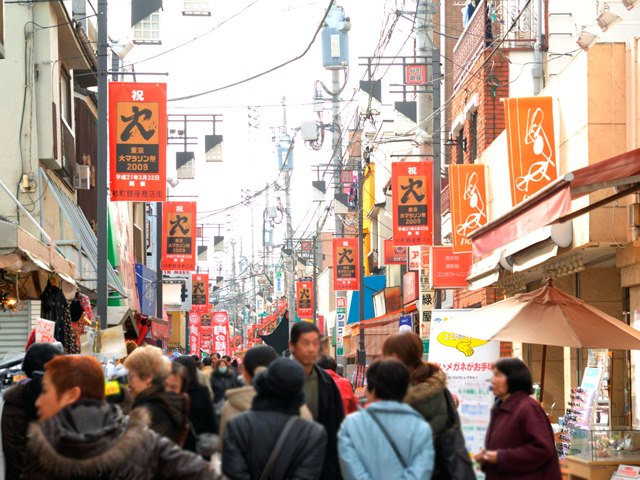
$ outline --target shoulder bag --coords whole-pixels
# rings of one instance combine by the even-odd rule
[[[269,457],[260,477],[260,480],[267,480],[269,477],[274,467],[278,457],[283,447],[288,435],[292,428],[298,417],[292,415],[288,420],[283,429],[279,435],[277,439],[274,447]]]
[[[436,456],[440,457],[442,464],[450,475],[452,480],[475,480],[476,476],[470,456],[466,448],[464,438],[461,431],[460,424],[455,413],[455,406],[450,391],[445,388],[444,392],[448,415],[447,427],[444,431],[434,438],[434,444]]]
[[[369,414],[378,426],[386,438],[388,442],[391,446],[394,452],[401,464],[405,470],[408,466],[400,451],[395,442],[376,414],[370,409],[365,409],[364,411]]]

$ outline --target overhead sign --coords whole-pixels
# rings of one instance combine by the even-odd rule
[[[407,261],[407,247],[403,246],[395,246],[392,239],[384,240],[384,264],[387,265],[397,264],[404,265]]]
[[[112,201],[159,202],[166,200],[166,153],[167,131],[167,105],[166,84],[151,83],[109,82],[109,127],[110,149],[110,189]]]
[[[359,290],[359,246],[357,238],[333,238],[333,264],[334,290]]]
[[[192,277],[192,290],[191,294],[192,300],[192,307],[202,306],[203,307],[207,307],[209,303],[209,274],[193,274]]]
[[[485,177],[485,166],[481,164],[461,164],[449,166],[449,177],[453,246],[454,252],[472,252],[472,243],[468,236],[482,226],[487,223],[487,203]]]
[[[283,296],[285,294],[284,279],[283,271],[277,270],[274,273],[274,296],[279,297]]]
[[[296,281],[296,288],[297,314],[301,319],[309,318],[313,318],[313,282],[309,281]]]
[[[427,68],[425,64],[406,64],[404,74],[404,83],[407,85],[422,85],[427,83]]]
[[[393,222],[394,226],[393,234],[394,244],[399,246],[408,245],[432,245],[433,205],[433,179],[432,162],[393,162],[392,167]]]
[[[549,97],[526,97],[524,98],[507,98],[504,103],[505,107],[506,125],[512,205],[517,205],[554,181],[557,177],[558,164],[556,156],[555,137],[553,111],[553,99]]]
[[[230,335],[228,313],[226,312],[213,312],[213,353],[218,353],[222,356],[230,354]]]
[[[163,208],[163,246],[162,271],[193,271],[196,267],[196,202],[165,202]]]
[[[466,252],[462,253],[454,253],[452,247],[442,246],[432,247],[431,280],[432,287],[436,289],[455,288],[466,288],[468,285],[465,279],[468,277],[472,262],[472,258],[471,253]]]

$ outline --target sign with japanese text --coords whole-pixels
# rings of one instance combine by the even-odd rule
[[[196,267],[196,202],[165,202],[163,208],[163,246],[162,271],[193,271]]]
[[[393,230],[394,244],[399,246],[422,245],[432,245],[432,238],[433,212],[432,206],[433,198],[433,179],[432,162],[393,162],[392,167]]]
[[[109,127],[110,149],[110,189],[112,201],[159,202],[166,200],[166,154],[167,132],[167,105],[166,84],[151,83],[109,82]]]
[[[447,376],[449,390],[458,397],[460,404],[458,410],[468,451],[480,451],[484,444],[484,440],[489,422],[491,409],[494,403],[494,397],[491,391],[487,388],[493,372],[493,363],[500,357],[500,342],[479,340],[448,332],[446,326],[448,321],[468,311],[463,309],[454,310],[433,310],[428,361],[437,363]]]
[[[283,271],[277,269],[274,273],[274,296],[279,297],[284,295],[285,293],[284,280],[284,276]]]
[[[427,68],[425,64],[405,64],[404,83],[407,85],[422,85],[427,83]]]
[[[504,100],[508,151],[511,194],[513,207],[537,192],[552,182],[557,178],[557,160],[556,155],[553,107],[553,99],[549,97],[526,97],[522,98],[508,98]]]
[[[199,354],[200,348],[200,339],[201,317],[201,312],[198,310],[192,310],[189,314],[188,328],[189,338],[189,354]]]
[[[336,297],[336,355],[341,357],[344,353],[344,331],[346,323],[347,311],[346,307],[347,303],[347,297]]]
[[[425,353],[428,353],[428,349],[432,312],[435,306],[435,294],[431,287],[431,280],[430,251],[430,247],[421,247],[420,258],[419,281],[419,301],[417,302],[419,318],[420,336],[424,343]]]
[[[301,319],[308,318],[313,318],[313,281],[296,281],[296,288],[297,314]]]
[[[192,307],[201,306],[208,306],[209,302],[209,274],[192,274]]]
[[[438,289],[451,288],[466,288],[468,285],[466,279],[468,277],[472,262],[472,256],[470,252],[458,253],[454,253],[453,247],[444,246],[432,247],[431,276],[431,282],[432,288]]]
[[[228,313],[226,312],[213,312],[212,316],[213,320],[212,325],[212,336],[213,340],[212,353],[220,353],[221,356],[230,355],[230,335]]]
[[[38,318],[36,323],[35,336],[35,343],[55,343],[56,341],[54,336],[55,328],[55,322],[40,318]]]
[[[487,203],[485,177],[485,166],[481,164],[458,164],[449,166],[449,174],[450,196],[452,227],[453,249],[455,253],[472,251],[472,243],[468,236],[482,226],[487,223]]]
[[[404,265],[407,261],[407,247],[403,246],[395,246],[392,239],[384,240],[384,264],[387,265],[397,264]]]
[[[420,246],[413,246],[409,247],[408,246],[407,269],[410,271],[419,271],[421,263],[421,252],[422,250]]]
[[[359,247],[357,238],[333,238],[333,272],[334,288],[336,291],[343,290],[359,290]]]

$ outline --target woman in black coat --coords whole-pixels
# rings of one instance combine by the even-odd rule
[[[190,399],[189,419],[192,427],[189,431],[184,447],[187,450],[196,452],[196,438],[195,434],[209,433],[213,433],[217,432],[213,407],[208,388],[199,383],[194,359],[188,356],[180,356],[173,361],[185,367],[186,371],[187,381],[186,392]]]
[[[299,417],[300,409],[304,402],[303,386],[305,381],[303,369],[297,362],[280,357],[271,363],[268,370],[256,376],[253,383],[256,393],[250,410],[231,419],[227,425],[224,434],[224,445],[222,465],[224,475],[231,480],[242,479],[257,480],[261,478],[282,432],[289,421],[293,422],[287,435],[282,449],[276,453],[274,466],[266,477],[272,480],[283,480],[292,478],[314,480],[319,479],[322,471],[327,440],[326,430],[319,424]]]
[[[213,371],[211,375],[211,387],[214,397],[213,402],[214,406],[216,431],[219,431],[221,412],[226,398],[225,394],[228,389],[238,388],[242,386],[239,381],[235,372],[227,360],[221,359],[215,362]]]

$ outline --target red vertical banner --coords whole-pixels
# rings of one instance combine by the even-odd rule
[[[110,183],[111,201],[157,202],[166,200],[166,153],[167,131],[167,103],[166,84],[151,83],[109,82],[109,127],[110,149]]]
[[[296,292],[297,314],[301,319],[306,319],[313,318],[313,281],[296,281]]]
[[[450,165],[449,170],[453,247],[454,253],[472,252],[472,243],[468,236],[487,222],[487,202],[485,178],[485,166],[481,164],[466,164],[462,165]]]
[[[206,307],[209,303],[209,274],[192,274],[192,286],[191,301],[193,307],[200,306]]]
[[[200,338],[201,318],[202,310],[192,310],[189,314],[189,353],[199,355],[200,349]]]
[[[227,312],[213,312],[212,317],[212,337],[213,341],[212,348],[212,353],[218,353],[222,356],[226,355],[230,355],[230,334],[228,314]]]
[[[163,206],[163,228],[162,271],[193,271],[196,267],[196,202],[166,202]]]
[[[392,167],[392,190],[394,231],[393,236],[394,244],[399,246],[422,245],[433,245],[433,175],[432,162],[393,162]]]
[[[513,206],[517,205],[549,184],[557,178],[557,166],[553,109],[553,97],[526,97],[524,98],[507,98],[504,103],[505,107],[507,142],[509,158],[509,169],[511,184],[511,194]]]
[[[333,278],[335,290],[359,290],[359,285],[360,268],[359,261],[359,246],[357,238],[333,238]]]

